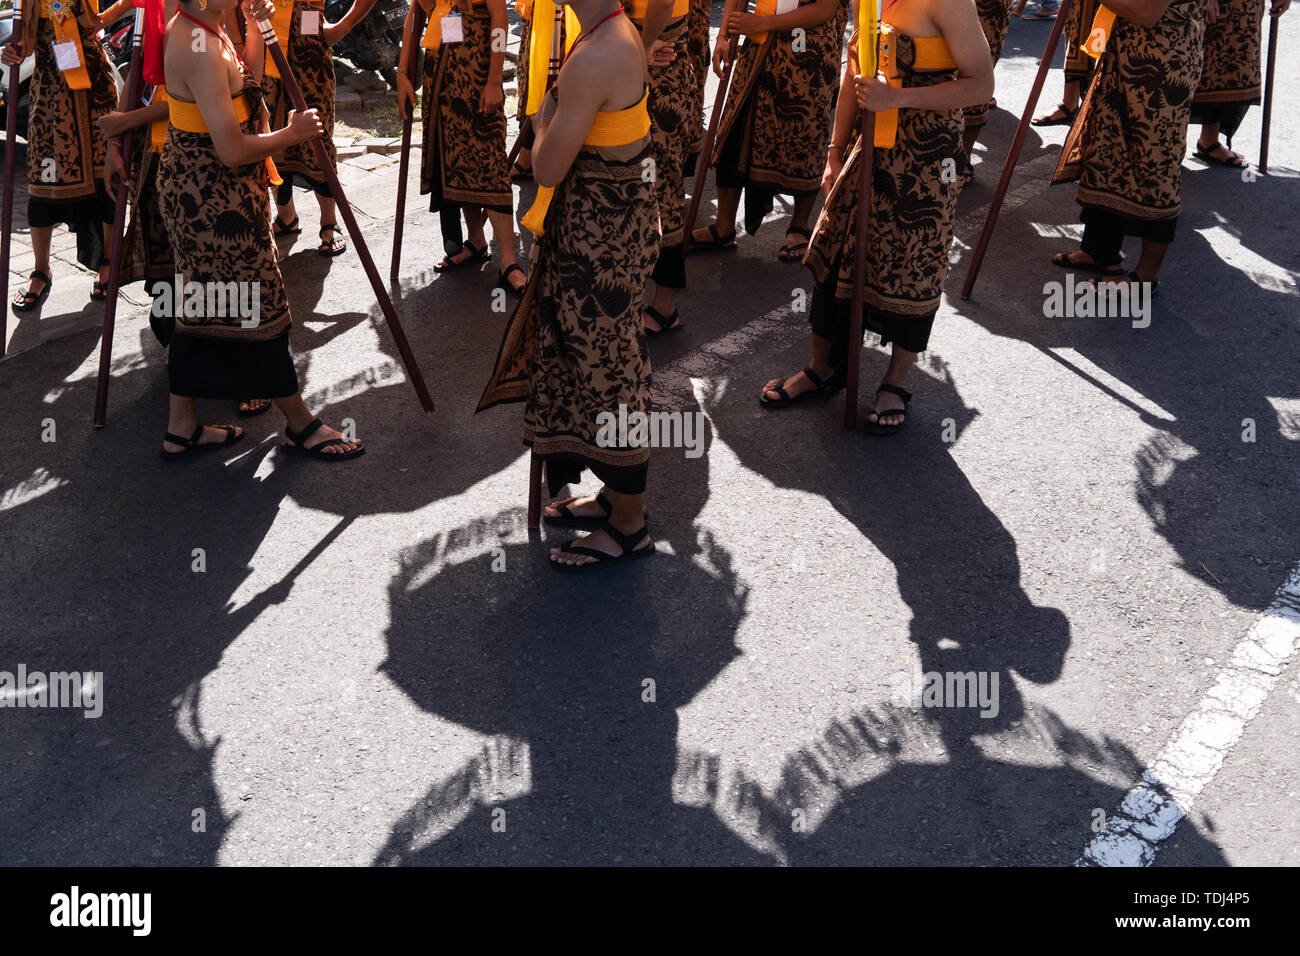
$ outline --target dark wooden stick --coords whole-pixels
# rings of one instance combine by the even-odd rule
[[[422,406],[427,413],[434,411],[434,404],[396,313],[336,173],[322,140],[318,137],[312,140],[319,164],[355,247],[396,344],[405,368]],[[261,19],[258,24],[267,50],[274,60],[280,75],[280,80],[296,111],[305,111],[307,107],[303,94],[269,21]]]
[[[7,95],[5,157],[3,191],[3,234],[0,238],[0,310],[0,357],[4,357],[7,341],[7,324],[10,307],[9,298],[9,276],[13,219],[13,189],[15,177],[17,145],[16,138],[21,65],[21,61],[10,67]],[[22,0],[15,0],[12,22],[16,27],[17,46],[21,51],[25,33],[25,12]]]
[[[1267,52],[1264,97],[1263,102],[1261,139],[1258,168],[1261,173],[1267,173],[1270,131],[1273,100],[1273,84],[1275,72],[1279,16],[1271,16]]]
[[[105,303],[96,394],[93,416],[93,427],[102,428],[105,424],[116,310],[120,280],[128,189],[127,180],[130,174],[135,132],[135,128],[126,130],[122,137],[121,148],[125,176],[119,181],[116,191],[114,219],[109,259],[110,270]],[[141,52],[144,29],[144,8],[136,6],[132,38],[132,51],[126,89],[125,107],[128,112],[139,108],[142,80]]]
[[[1050,69],[1073,0],[1062,0],[1023,113],[1011,143],[995,193],[975,248],[960,295],[963,300],[970,298],[1008,187],[1026,137],[1032,115],[1037,105],[1046,76]]]
[[[529,488],[527,510],[528,529],[536,529],[540,526],[541,508],[540,499],[541,495],[542,473],[543,460],[535,452],[530,455],[529,480]]]
[[[871,204],[872,171],[874,163],[874,137],[875,113],[864,110],[861,119],[859,161],[858,200],[854,255],[854,277],[849,324],[848,352],[845,383],[846,396],[844,418],[844,429],[852,432],[857,426],[860,363],[862,344],[866,265],[866,250]],[[860,2],[874,2],[874,0],[860,0]]]
[[[395,283],[399,276],[403,236],[407,186],[412,138],[412,131],[415,106],[412,102],[409,115],[403,118],[403,129],[390,268],[390,280]],[[407,76],[413,89],[418,89],[417,81],[420,77],[420,69],[422,61],[422,50],[420,43],[426,16],[418,0],[413,0],[411,7],[410,28],[405,39],[406,46],[409,51],[407,69]]]
[[[696,174],[684,227],[684,243],[687,250],[692,243],[694,227],[698,214],[707,173],[711,162],[711,156],[727,95],[737,55],[740,36],[737,32],[730,37],[727,59],[715,98],[710,120],[697,162]],[[873,0],[863,0],[863,2],[873,2]],[[748,2],[744,7],[748,11]]]

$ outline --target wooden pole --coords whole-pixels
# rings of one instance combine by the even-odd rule
[[[127,182],[134,153],[135,129],[128,129],[122,136],[121,148],[125,175],[116,188],[114,220],[109,258],[110,270],[106,294],[100,352],[100,358],[92,427],[102,428],[105,424],[116,310],[121,273],[128,188]],[[145,9],[138,5],[135,9],[132,39],[132,51],[126,89],[125,107],[129,111],[139,108],[142,79],[142,67],[141,56]]]
[[[1273,15],[1270,23],[1266,63],[1265,85],[1262,114],[1262,126],[1258,168],[1261,173],[1267,173],[1270,131],[1273,100],[1273,85],[1275,73],[1279,16]]]
[[[866,265],[866,250],[871,204],[872,171],[874,164],[874,139],[875,113],[863,110],[861,121],[858,179],[858,205],[855,236],[854,259],[854,278],[849,325],[848,353],[845,383],[846,396],[844,418],[844,430],[851,431],[857,427],[860,363],[862,347]],[[874,2],[874,0],[860,0],[860,2]]]
[[[21,65],[21,61],[10,67],[7,91],[5,156],[3,188],[3,234],[0,238],[0,299],[0,306],[3,310],[0,314],[0,358],[6,352],[8,315],[10,310],[9,295],[9,274],[13,219],[13,190],[16,168],[18,111]],[[14,0],[14,9],[12,21],[16,29],[16,45],[21,51],[25,34],[25,12],[22,0]]]
[[[346,225],[348,234],[353,238],[357,252],[398,349],[405,368],[422,406],[427,413],[434,411],[434,404],[400,323],[339,180],[335,169],[320,138],[312,139],[319,164]],[[280,80],[295,109],[300,112],[307,110],[305,99],[269,20],[259,20],[258,24],[268,53],[273,57],[280,75]]]
[[[390,268],[390,280],[396,284],[400,271],[406,198],[414,112],[415,107],[412,102],[409,115],[403,118],[403,130],[399,169],[399,175]],[[417,83],[422,62],[422,49],[420,44],[425,18],[424,12],[418,0],[412,0],[411,6],[410,25],[405,41],[408,52],[407,76],[413,89],[418,89]],[[422,108],[429,108],[427,104]]]
[[[737,54],[740,34],[734,34],[730,37],[727,59],[718,88],[706,133],[698,159],[695,178],[684,226],[684,242],[687,249],[692,245],[694,227],[697,217],[718,128],[724,107]],[[748,2],[744,6],[748,11]]]
[[[1051,66],[1073,0],[1062,0],[1059,11],[1048,38],[1047,45],[1020,121],[1012,140],[995,193],[974,251],[960,295],[963,300],[970,298],[1011,178],[1029,128],[1031,118],[1037,105],[1046,76]]]

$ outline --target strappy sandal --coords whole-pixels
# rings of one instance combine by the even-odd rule
[[[487,259],[490,255],[486,242],[481,248],[470,241],[465,241],[462,249],[467,250],[472,254],[466,260],[456,261],[449,255],[433,268],[436,273],[444,273],[456,270]]]
[[[1211,165],[1240,169],[1245,168],[1248,164],[1244,156],[1235,152],[1229,147],[1216,141],[1213,147],[1208,148],[1202,147],[1198,141],[1194,154],[1199,159]],[[1220,148],[1226,151],[1233,157],[1238,161],[1221,159],[1214,155]]]
[[[346,252],[348,247],[346,242],[340,235],[342,231],[335,222],[321,225],[318,235],[323,240],[317,251],[323,257],[334,257]],[[328,232],[334,232],[334,239],[326,240],[324,235]]]
[[[177,452],[170,452],[164,449],[159,451],[159,455],[162,460],[171,462],[202,452],[223,448],[240,441],[244,436],[235,426],[225,425],[206,426],[198,423],[194,432],[188,439],[168,432],[164,436],[164,441],[183,446],[184,450]],[[212,427],[225,431],[227,436],[225,440],[220,442],[200,443],[199,440],[203,434],[205,427]]]
[[[704,251],[733,251],[737,249],[737,234],[734,230],[724,237],[717,231],[716,224],[709,224],[708,230],[712,238],[711,240],[696,240],[693,235],[689,237],[688,252],[695,250]]]
[[[272,402],[270,399],[263,399],[253,398],[238,401],[237,405],[247,405],[252,406],[256,403],[261,402],[261,406],[244,410],[237,407],[238,417],[245,418],[253,418],[265,413],[270,409]]]
[[[786,234],[786,240],[792,235],[802,237],[807,241],[791,246],[782,246],[778,253],[778,259],[784,263],[801,263],[812,236],[811,230],[798,227],[790,227]]]
[[[297,215],[289,222],[284,222],[278,213],[273,222],[273,234],[275,238],[282,238],[301,234],[302,230],[300,226],[300,221]]]
[[[649,537],[648,524],[643,524],[639,530],[630,534],[623,534],[607,519],[601,522],[600,527],[622,549],[620,554],[610,554],[596,549],[575,544],[576,538],[566,542],[559,549],[562,553],[592,557],[595,561],[573,564],[567,564],[550,558],[550,565],[560,572],[584,572],[623,562],[644,558],[655,553],[655,546],[652,540],[646,548],[636,548],[640,543]]]
[[[1077,107],[1072,110],[1061,102],[1053,113],[1031,119],[1031,127],[1071,126],[1077,113]],[[1058,111],[1064,115],[1060,117],[1053,115]]]
[[[901,387],[886,383],[877,388],[877,395],[882,391],[896,395],[903,400],[905,406],[901,409],[892,409],[881,411],[877,411],[874,404],[868,413],[877,415],[877,421],[873,422],[864,419],[863,426],[866,432],[877,435],[890,435],[895,434],[902,429],[906,421],[906,416],[913,394]],[[883,416],[903,416],[903,421],[890,425],[881,424],[878,419]]]
[[[1053,255],[1051,262],[1056,266],[1074,271],[1093,273],[1106,277],[1112,277],[1123,276],[1126,271],[1122,264],[1123,260],[1111,266],[1104,266],[1094,262],[1083,263],[1071,261],[1069,252],[1063,252]]]
[[[92,290],[90,294],[90,300],[96,302],[103,302],[107,300],[107,290],[110,282],[105,281],[100,281],[97,277],[92,286]],[[99,262],[99,268],[110,265],[110,261],[106,257]]]
[[[612,506],[604,494],[600,491],[595,498],[595,502],[604,512],[604,516],[585,516],[573,514],[569,506],[580,498],[572,497],[553,502],[549,506],[557,509],[560,513],[556,516],[552,516],[543,511],[543,516],[549,525],[562,526],[578,526],[597,525],[607,520],[612,513]]]
[[[33,270],[28,279],[39,279],[44,282],[44,286],[40,293],[34,293],[28,289],[14,294],[11,300],[11,305],[15,313],[26,313],[40,308],[49,296],[52,286],[52,280],[50,276],[41,270]]]
[[[296,433],[286,424],[285,432],[290,441],[279,445],[281,449],[287,452],[321,460],[347,460],[364,454],[366,448],[362,446],[348,452],[334,453],[325,452],[324,448],[347,444],[343,438],[329,439],[308,448],[303,443],[324,425],[319,419],[315,419],[300,432]]]
[[[517,160],[513,165],[510,172],[510,177],[512,181],[527,181],[533,179],[533,171],[531,167],[526,168],[522,166]]]
[[[526,280],[525,285],[517,287],[510,282],[508,277],[514,272],[518,272],[527,279],[523,269],[517,264],[511,264],[499,273],[498,279],[495,286],[505,290],[518,298],[522,298],[526,287]]]
[[[802,372],[816,387],[791,396],[784,390],[784,379],[780,384],[760,391],[759,402],[764,408],[773,409],[788,407],[810,398],[821,395],[825,402],[844,387],[844,374],[837,369],[828,380],[824,380],[809,367],[805,367]],[[781,398],[771,399],[766,395],[766,391],[775,391]]]
[[[680,319],[679,311],[675,309],[669,316],[665,316],[651,306],[642,306],[643,314],[648,315],[658,323],[660,328],[656,330],[645,329],[645,334],[648,339],[652,339],[668,335],[682,330],[684,326]]]
[[[1154,298],[1158,293],[1159,284],[1157,280],[1143,280],[1135,270],[1127,273],[1127,277],[1131,284],[1140,284],[1145,283],[1150,286],[1150,295]],[[1096,279],[1090,280],[1093,284],[1100,292],[1100,287],[1103,282],[1115,281],[1113,279],[1124,277],[1125,273],[1121,270],[1113,274],[1108,274]]]

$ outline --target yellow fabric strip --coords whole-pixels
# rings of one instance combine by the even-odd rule
[[[533,0],[518,0],[515,8],[520,17],[525,20],[531,22],[533,9]]]
[[[778,0],[757,0],[753,12],[757,17],[775,16]],[[748,35],[747,40],[763,45],[767,41],[769,34],[765,32]],[[874,0],[860,0],[865,6],[874,6]]]
[[[528,55],[528,96],[525,109],[526,115],[534,115],[540,107],[547,90],[546,81],[550,74],[550,60],[554,31],[556,4],[550,0],[534,0],[532,25]],[[582,27],[572,9],[566,6],[564,10],[564,51],[570,49],[580,33]]]
[[[1087,38],[1080,47],[1081,51],[1094,59],[1099,59],[1106,48],[1116,17],[1115,12],[1100,4],[1097,10]]]
[[[858,75],[873,76],[877,73],[877,46],[880,30],[879,9],[875,0],[858,0],[857,44],[858,60]]]
[[[944,38],[940,37],[913,37],[915,59],[912,69],[919,71],[951,70],[957,68]],[[902,78],[899,73],[897,62],[897,40],[898,32],[891,24],[881,24],[878,73],[883,71],[892,87],[902,89]],[[895,146],[898,124],[898,109],[876,112],[873,143],[876,147],[889,148]]]
[[[442,19],[450,14],[457,0],[436,0],[432,4],[424,0],[420,0],[420,5],[428,15],[425,32],[421,41],[421,46],[432,51],[437,51],[441,45],[441,31]],[[487,0],[471,0],[471,3],[461,3],[462,6],[480,5]]]
[[[150,124],[150,152],[161,152],[165,141],[169,122],[168,119],[161,119]],[[160,86],[155,88],[151,103],[167,102],[166,89]]]
[[[292,19],[294,7],[294,0],[275,0],[275,12],[271,19],[271,23],[278,43],[288,56],[287,45],[292,26]],[[266,75],[277,79],[281,76],[272,57],[268,54],[265,59],[264,70]]]
[[[91,86],[79,29],[73,16],[66,17],[50,18],[54,30],[56,43],[73,42],[76,48],[79,64],[75,69],[61,72],[70,90],[88,90]]]
[[[584,145],[598,147],[614,147],[633,143],[645,137],[650,132],[650,120],[647,107],[648,92],[637,105],[617,112],[598,112],[593,122],[591,129],[584,139]],[[554,192],[554,188],[538,186],[534,204],[521,220],[521,224],[539,236],[543,235],[545,218]]]
[[[628,16],[634,19],[644,20],[648,12],[649,0],[629,0],[624,4]],[[674,20],[689,14],[689,6],[690,0],[674,0],[671,16]],[[773,0],[773,9],[775,9],[775,0]]]
[[[180,130],[195,133],[210,133],[196,102],[167,97],[170,124]],[[247,99],[242,92],[231,98],[237,120],[241,124],[247,121],[252,114]]]

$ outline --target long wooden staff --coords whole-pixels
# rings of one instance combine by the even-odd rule
[[[13,207],[13,191],[16,163],[16,130],[18,123],[18,107],[21,65],[21,61],[10,67],[7,91],[6,132],[3,195],[3,234],[0,238],[0,314],[0,358],[5,354],[7,338],[7,324],[9,309],[9,269],[11,254]],[[16,27],[17,47],[25,58],[27,52],[23,48],[25,24],[25,12],[22,0],[15,0],[12,22]]]
[[[1267,62],[1262,117],[1261,141],[1258,168],[1261,173],[1267,173],[1273,92],[1278,36],[1279,15],[1271,15],[1267,53]]]
[[[106,295],[93,423],[94,428],[101,428],[105,426],[107,397],[121,266],[127,202],[127,183],[134,154],[133,145],[135,131],[133,127],[123,132],[121,148],[125,176],[120,181],[116,190],[114,220],[109,259],[110,269]],[[142,67],[141,56],[145,11],[142,5],[136,5],[132,38],[132,50],[126,89],[125,110],[130,111],[139,108],[142,82]]]
[[[415,106],[412,102],[409,115],[403,118],[403,130],[399,169],[399,176],[390,269],[390,281],[397,282],[400,269],[409,164]],[[413,0],[410,22],[410,28],[404,41],[408,50],[407,76],[413,89],[417,88],[417,80],[420,76],[423,53],[420,44],[425,22],[425,14],[418,0]],[[432,108],[426,104],[425,109]]]
[[[1070,10],[1073,0],[1062,0],[1023,113],[1010,146],[995,193],[975,248],[960,295],[963,300],[970,298],[975,283],[1015,167],[1017,162],[1047,75],[1051,67],[1057,46]]]
[[[859,119],[861,123],[858,160],[858,200],[854,252],[854,276],[849,324],[848,352],[845,384],[846,396],[844,416],[844,428],[851,431],[857,427],[858,400],[863,328],[866,268],[866,250],[871,204],[872,173],[874,165],[875,112],[864,108]],[[877,73],[877,56],[880,24],[877,0],[859,0],[859,75],[874,78]]]
[[[434,404],[396,313],[339,180],[321,138],[312,139],[317,159],[346,225],[348,234],[353,237],[357,252],[399,351],[405,368],[424,410],[432,413]],[[269,20],[258,20],[258,24],[267,50],[274,60],[280,75],[280,80],[295,109],[300,112],[308,109],[301,90]]]
[[[726,100],[737,54],[740,37],[739,33],[734,33],[730,36],[727,58],[716,94],[710,120],[698,159],[695,179],[685,221],[684,241],[687,249],[691,245],[708,169],[711,163],[712,151]],[[748,0],[742,6],[748,12]]]
[[[556,3],[555,8],[550,57],[545,88],[545,92],[549,91],[557,79],[562,57],[562,38],[565,8],[563,4]],[[507,158],[507,170],[513,168],[533,123],[533,115],[529,113],[521,124],[519,132]],[[521,55],[527,55],[529,51],[521,50]]]

